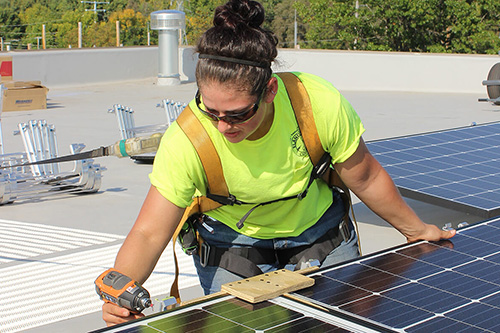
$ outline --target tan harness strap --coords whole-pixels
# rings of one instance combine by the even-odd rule
[[[295,74],[288,72],[284,73],[276,73],[284,82],[295,114],[304,143],[314,166],[316,165],[325,152],[321,144],[321,143],[314,120],[312,107],[308,93],[300,79]],[[336,171],[330,168],[324,176],[323,179],[330,185],[336,186],[340,188],[348,195],[350,200],[349,190],[340,178]],[[296,97],[301,96],[301,98]]]
[[[308,152],[313,165],[317,165],[320,159],[325,152],[322,146],[314,119],[312,107],[309,96],[301,80],[294,74],[290,72],[276,73],[283,81],[293,108],[306,149]],[[358,245],[361,253],[361,247],[356,219],[355,218],[350,191],[344,183],[334,168],[329,168],[323,176],[323,180],[328,184],[339,188],[342,190],[341,196],[344,204],[345,211],[345,215],[344,219],[347,220],[349,216],[349,211],[351,211],[352,218],[358,235]]]
[[[179,116],[177,122],[181,128],[193,145],[200,159],[204,169],[208,184],[208,190],[212,193],[224,196],[229,196],[229,192],[224,178],[221,161],[213,143],[202,124],[188,105]]]
[[[206,174],[208,185],[208,190],[212,193],[228,196],[229,192],[224,177],[221,162],[218,154],[207,132],[188,105],[179,116],[177,122],[181,129],[186,135],[193,145],[200,159]],[[172,241],[175,242],[185,222],[190,216],[194,214],[211,210],[219,207],[222,205],[204,196],[202,197],[195,197],[191,205],[187,207],[172,237]],[[175,243],[173,245],[173,254],[175,269],[175,275],[170,292],[170,296],[175,297],[178,304],[182,303],[181,302],[178,286],[179,269],[177,257],[175,251]]]
[[[317,165],[317,164],[324,153],[314,120],[313,115],[312,107],[309,96],[302,82],[295,74],[289,72],[277,73],[277,75],[283,80],[297,120],[303,141],[308,152],[313,165]]]

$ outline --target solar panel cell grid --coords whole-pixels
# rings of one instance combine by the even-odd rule
[[[433,315],[420,309],[413,307],[408,304],[401,303],[382,296],[374,295],[367,298],[345,305],[340,306],[340,309],[386,325],[395,329],[401,329],[417,321],[421,321],[429,318]]]
[[[266,302],[255,304],[250,304],[236,299],[225,302],[217,303],[203,308],[203,310],[229,320],[239,323],[244,326],[256,330],[263,330],[271,328],[280,324],[294,320],[303,316],[303,314],[297,312],[283,307]]]
[[[329,304],[335,306],[343,304],[347,304],[351,302],[371,295],[371,293],[365,290],[356,287],[341,283],[332,283],[331,280],[324,277],[315,277],[315,287],[300,292],[300,294],[308,298],[320,301],[322,303]]]
[[[403,195],[416,199],[436,204],[486,217],[500,216],[500,123],[487,124],[405,137],[369,142],[367,146],[375,157],[393,178],[395,183],[400,189]]]
[[[416,307],[421,308],[436,313],[445,312],[460,306],[467,304],[467,300],[463,298],[445,292],[439,291],[433,288],[422,285],[408,284],[381,294],[389,298],[399,300],[407,304],[410,304]]]
[[[255,304],[251,304],[229,296],[174,311],[167,312],[157,317],[129,324],[134,327],[115,328],[113,332],[141,333],[158,332],[291,332],[343,332],[347,331],[364,332],[371,331],[396,332],[500,332],[500,217],[458,230],[457,235],[450,240],[409,244],[361,258],[345,264],[323,269],[310,275],[316,281],[313,286],[294,293],[291,299],[280,298]]]
[[[497,293],[495,294],[482,299],[482,303],[488,304],[493,306],[498,309],[499,307],[500,309],[500,293]],[[498,319],[498,316],[494,316],[494,317]]]
[[[460,267],[456,268],[455,271],[465,275],[471,276],[477,279],[488,281],[495,284],[500,285],[500,276],[496,270],[492,270],[492,265],[498,265],[495,263],[489,261],[487,257],[485,260],[477,260]]]
[[[461,321],[468,324],[472,327],[476,327],[491,332],[498,332],[500,328],[500,323],[498,320],[498,313],[499,309],[480,303],[470,303],[468,306],[460,308],[449,313],[447,316],[456,320]]]
[[[176,333],[197,332],[216,333],[225,332],[229,333],[252,332],[280,332],[284,333],[311,332],[349,332],[334,325],[306,316],[302,313],[268,302],[252,304],[233,298],[177,314],[165,315],[158,319],[150,321],[146,324],[140,324],[115,332],[128,333],[140,333],[161,332]]]
[[[142,326],[137,326],[122,330],[119,332],[126,333],[158,333],[158,331],[150,327],[144,326],[140,325]]]
[[[298,320],[277,327],[266,331],[266,333],[339,333],[350,332],[350,331],[331,325],[319,320],[312,318],[302,318]]]
[[[203,330],[208,332],[227,331],[253,332],[253,331],[235,322],[233,322],[207,312],[200,310],[194,310],[179,315],[155,321],[156,322],[149,323],[149,326],[158,330],[161,332],[169,332],[178,333],[202,331]]]
[[[484,332],[484,330],[477,327],[471,327],[470,325],[454,320],[450,318],[440,317],[436,317],[432,319],[434,320],[424,322],[418,325],[408,328],[406,332],[417,333],[442,332],[444,327],[446,328],[445,332],[452,332],[456,333],[465,332],[469,333],[480,332]]]
[[[316,285],[298,293],[328,306],[334,311],[345,311],[355,316],[361,316],[391,329],[412,332],[498,331],[500,327],[500,264],[500,221],[496,220],[463,229],[452,239],[435,243],[424,242],[412,245],[353,262],[346,266],[320,272],[323,281],[317,285],[326,290],[336,291],[341,290],[357,290],[358,299],[332,296],[321,296],[320,292],[314,292]]]

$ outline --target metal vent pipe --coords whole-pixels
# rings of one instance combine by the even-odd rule
[[[159,85],[176,85],[180,84],[179,64],[179,31],[185,29],[185,12],[174,10],[163,10],[159,11],[151,12],[151,30],[158,30],[158,46],[159,54],[158,63],[159,69],[157,81]]]

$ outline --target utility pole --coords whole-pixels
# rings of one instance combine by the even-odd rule
[[[44,37],[39,36],[34,38],[38,39],[37,40],[37,49],[40,49],[40,40]]]
[[[116,46],[119,47],[120,47],[120,21],[116,21]]]
[[[150,24],[151,23],[147,22],[147,46],[150,46],[151,41],[150,36]]]
[[[177,4],[176,9],[180,11],[184,11],[183,5],[184,1],[185,0],[177,0],[176,3]],[[172,4],[172,0],[170,3],[171,7],[173,3]]]
[[[46,27],[44,23],[42,26],[42,48],[45,49],[46,49]]]
[[[80,22],[78,22],[78,48],[82,48],[82,23]]]
[[[297,12],[295,8],[294,17],[294,48],[297,48]]]
[[[355,18],[358,19],[359,17],[359,10],[360,6],[359,4],[359,0],[356,0],[355,3]],[[358,48],[357,47],[358,39],[356,35],[354,42],[354,49]],[[357,32],[357,26],[355,26],[356,34]]]
[[[98,22],[97,21],[97,13],[100,12],[106,12],[106,9],[99,9],[98,10],[97,5],[109,4],[109,2],[97,1],[81,1],[81,3],[89,4],[93,4],[93,9],[85,9],[85,11],[93,11],[95,14],[95,18],[94,23]]]

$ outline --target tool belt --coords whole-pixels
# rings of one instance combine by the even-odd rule
[[[343,219],[340,224],[330,230],[312,244],[291,248],[279,250],[250,247],[240,247],[222,248],[211,245],[204,241],[200,242],[199,253],[200,259],[200,263],[203,267],[210,266],[218,266],[244,278],[258,275],[263,273],[257,265],[262,264],[274,264],[279,263],[280,267],[284,267],[290,264],[295,265],[295,270],[301,269],[305,265],[312,260],[316,260],[322,263],[331,251],[340,245],[342,241],[348,241],[351,236],[351,232],[348,220]]]

